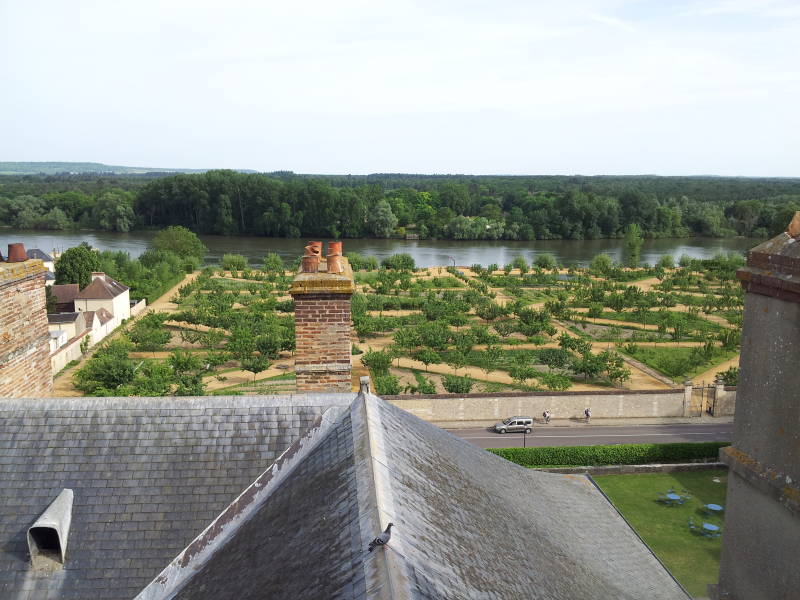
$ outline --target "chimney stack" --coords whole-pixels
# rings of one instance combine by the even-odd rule
[[[351,298],[355,289],[352,272],[346,260],[341,255],[341,242],[339,242],[338,254],[329,254],[326,260],[320,260],[322,242],[310,242],[303,257],[301,272],[295,277],[290,290],[295,306],[295,333],[296,341],[295,366],[297,390],[301,392],[321,391],[338,392],[352,392],[351,377]]]
[[[712,598],[760,600],[796,597],[799,583],[797,558],[800,553],[800,390],[800,231],[800,212],[796,212],[786,231],[752,249],[748,254],[747,264],[736,273],[745,293],[740,365],[732,445],[721,449],[719,459],[728,466],[728,489],[718,589],[709,589]]]

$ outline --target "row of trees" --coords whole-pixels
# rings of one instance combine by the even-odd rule
[[[318,236],[335,238],[388,237],[414,232],[423,238],[532,240],[537,239],[586,239],[620,237],[638,227],[637,235],[646,237],[719,236],[738,235],[765,237],[785,228],[794,210],[800,209],[800,181],[744,180],[716,180],[677,178],[666,186],[662,178],[605,178],[425,177],[386,176],[357,178],[248,174],[229,171],[210,171],[205,173],[138,180],[127,188],[94,186],[94,192],[77,189],[64,190],[59,179],[51,180],[53,191],[19,194],[18,189],[49,190],[42,180],[26,185],[4,185],[0,177],[0,222],[21,228],[63,229],[76,226],[122,232],[138,227],[184,226],[198,233],[282,237]],[[109,179],[109,184],[119,185],[119,180]]]

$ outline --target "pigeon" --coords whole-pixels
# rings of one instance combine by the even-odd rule
[[[378,536],[370,542],[368,547],[368,551],[371,552],[377,547],[383,546],[390,540],[391,536],[391,529],[394,523],[389,523],[386,529]]]

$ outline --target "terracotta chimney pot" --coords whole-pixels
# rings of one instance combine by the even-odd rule
[[[26,252],[23,243],[13,243],[8,245],[8,257],[7,261],[12,263],[15,262],[23,262],[28,260]]]
[[[342,258],[341,254],[331,254],[329,253],[327,257],[327,273],[343,273],[343,265]]]
[[[337,255],[342,256],[342,241],[329,241],[328,244],[328,256],[333,255]]]
[[[318,255],[307,255],[302,257],[301,264],[301,272],[308,273],[314,273],[318,271],[318,267],[320,259]]]
[[[307,255],[312,255],[321,256],[322,254],[323,245],[321,241],[310,241],[306,247]]]

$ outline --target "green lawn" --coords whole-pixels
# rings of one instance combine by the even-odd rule
[[[643,539],[692,596],[707,596],[707,584],[717,582],[722,538],[710,539],[691,532],[688,527],[688,518],[693,517],[696,523],[710,522],[721,526],[722,517],[708,517],[701,509],[705,504],[714,503],[725,506],[727,479],[727,470],[690,472],[595,476],[594,480]],[[667,506],[657,502],[658,494],[666,492],[671,488],[679,493],[684,489],[693,497],[681,506]]]

